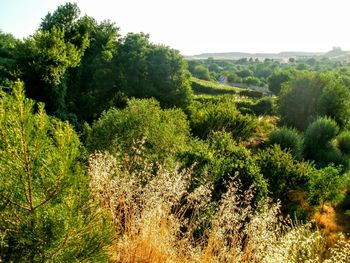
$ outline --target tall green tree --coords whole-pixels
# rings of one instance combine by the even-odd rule
[[[332,82],[324,88],[318,102],[318,106],[319,112],[321,116],[326,116],[330,117],[336,121],[340,128],[344,129],[349,128],[350,120],[350,91],[348,87],[339,82]]]
[[[295,78],[286,83],[279,97],[279,109],[283,123],[301,130],[303,130],[320,115],[318,108],[318,102],[323,90],[330,82],[330,75],[307,72],[303,72],[298,74]]]
[[[76,46],[80,51],[82,53],[83,53],[88,44],[88,36],[86,31],[82,31],[79,22],[80,18],[80,10],[76,3],[72,3],[68,2],[68,3],[58,6],[56,10],[52,13],[53,14],[49,13],[43,18],[38,31],[51,31],[55,27],[65,32],[65,41],[69,42]]]
[[[164,46],[154,45],[149,42],[149,36],[144,34],[136,34],[130,33],[121,42],[118,54],[118,65],[121,71],[119,83],[125,93],[129,96],[139,98],[149,98],[153,97],[160,101],[161,105],[165,107],[170,107],[177,106],[184,107],[188,105],[191,99],[192,93],[190,85],[190,75],[187,69],[187,64],[179,52]]]
[[[147,54],[147,79],[146,88],[147,96],[155,97],[163,106],[170,107],[174,106],[185,107],[190,103],[192,92],[190,85],[190,75],[187,69],[187,65],[185,61],[178,51],[164,46],[154,46],[154,44]]]
[[[292,78],[292,74],[290,70],[275,70],[268,78],[268,84],[269,90],[275,94],[279,94],[281,90],[282,86],[282,84],[288,81]]]
[[[93,18],[85,16],[77,22],[80,31],[88,33],[90,45],[86,48],[79,67],[70,70],[70,78],[69,82],[70,88],[67,95],[67,102],[69,111],[73,112],[78,116],[80,120],[91,122],[99,117],[102,111],[107,109],[112,106],[120,106],[122,97],[120,88],[117,84],[118,76],[118,69],[116,61],[117,57],[117,51],[119,43],[119,30],[115,25],[109,21],[104,21],[98,24]]]
[[[26,84],[26,89],[29,97],[46,103],[49,112],[52,113],[62,112],[66,110],[65,99],[67,91],[66,81],[65,83],[66,74],[68,69],[79,65],[81,57],[80,52],[76,46],[71,43],[66,41],[64,31],[54,26],[50,31],[37,32],[18,46],[18,52],[17,61],[20,72],[20,77]]]
[[[0,213],[1,245],[0,260],[7,262],[66,262],[90,260],[94,259],[100,261],[104,258],[102,248],[109,240],[110,221],[106,220],[102,213],[90,199],[88,178],[80,162],[82,149],[78,137],[70,125],[46,115],[43,104],[38,104],[36,113],[34,113],[34,101],[25,98],[22,83],[18,82],[13,86],[13,95],[1,93],[0,100]]]
[[[5,82],[9,80],[12,80],[17,77],[16,60],[15,56],[16,50],[16,48],[18,41],[13,35],[4,33],[0,30],[0,84]]]

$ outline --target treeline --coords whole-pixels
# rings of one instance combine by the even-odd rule
[[[67,3],[45,17],[37,31],[28,39],[18,40],[8,34],[0,33],[0,210],[1,248],[0,261],[45,262],[95,261],[135,262],[147,258],[148,262],[163,262],[168,259],[178,262],[229,262],[236,258],[238,262],[285,262],[334,260],[349,255],[349,242],[339,237],[330,241],[311,225],[294,226],[290,220],[279,220],[290,215],[306,223],[314,218],[315,213],[323,213],[326,207],[337,207],[344,217],[346,210],[350,210],[349,193],[350,118],[348,68],[335,69],[324,72],[285,69],[272,72],[269,81],[276,84],[275,96],[265,96],[261,93],[236,89],[192,78],[193,91],[186,61],[174,49],[150,43],[147,35],[130,33],[124,37],[118,36],[119,29],[109,21],[98,23],[91,17],[81,16],[76,4]],[[327,250],[340,240],[339,250]],[[264,235],[270,241],[258,240]],[[255,66],[266,65],[257,61]]]
[[[307,70],[319,72],[336,71],[340,70],[342,73],[342,78],[345,78],[349,80],[349,69],[348,71],[349,62],[345,60],[343,61],[334,60],[324,57],[319,58],[297,58],[299,59],[291,58],[287,61],[289,62],[270,59],[269,58],[262,60],[250,58],[245,58],[234,60],[223,60],[210,58],[204,59],[188,60],[189,68],[192,75],[202,80],[223,81],[235,84],[243,84],[249,86],[258,86],[267,88],[273,93],[277,95],[281,88],[280,83],[288,80],[299,72]]]
[[[0,83],[20,79],[25,83],[27,96],[38,101],[44,102],[49,113],[64,119],[80,123],[85,121],[90,122],[98,117],[102,111],[112,106],[124,107],[127,97],[149,98],[153,97],[159,100],[164,107],[185,107],[191,99],[190,76],[186,67],[186,63],[177,51],[164,46],[150,43],[148,35],[142,33],[138,34],[131,33],[121,38],[119,34],[119,28],[109,21],[98,23],[92,17],[86,16],[80,17],[80,11],[76,4],[68,4],[58,7],[54,13],[49,13],[42,21],[38,30],[31,36],[23,40],[17,40],[11,34],[0,33]]]

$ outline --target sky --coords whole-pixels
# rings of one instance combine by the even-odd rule
[[[191,55],[212,52],[249,52],[256,53],[261,52],[302,51],[325,52],[337,45],[345,50],[350,50],[350,17],[349,13],[350,1],[346,0],[195,0],[74,0],[80,8],[82,15],[86,14],[93,17],[98,21],[109,19],[114,22],[121,30],[122,35],[131,32],[142,32],[150,34],[151,41],[158,44],[163,44],[179,50],[184,55]],[[46,14],[55,10],[57,6],[69,2],[65,0],[0,0],[0,28],[3,32],[10,33],[19,38],[27,37],[33,34]]]

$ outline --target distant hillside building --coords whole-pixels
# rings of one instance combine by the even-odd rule
[[[218,80],[220,80],[218,81],[222,84],[227,84],[228,82],[227,76],[221,75]]]

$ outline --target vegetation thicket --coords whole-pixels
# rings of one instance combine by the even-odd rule
[[[66,3],[44,17],[37,31],[23,40],[0,31],[0,262],[224,262],[349,262],[350,254],[349,230],[350,166],[350,63],[337,57],[293,57],[280,61],[276,59],[244,58],[233,60],[206,59],[186,60],[178,51],[166,46],[152,43],[146,33],[131,33],[121,36],[119,28],[109,20],[99,22],[87,15],[81,16],[77,4]]]
[[[109,243],[112,226],[107,212],[97,206],[90,196],[89,189],[89,179],[84,168],[82,150],[78,136],[70,125],[47,115],[42,104],[37,105],[37,110],[34,114],[34,101],[25,98],[23,90],[23,83],[18,82],[13,85],[13,95],[9,95],[2,92],[0,103],[0,199],[1,215],[0,219],[1,235],[1,260],[8,262],[18,261],[37,262],[53,261],[58,262],[91,259],[104,260],[103,246]]]

